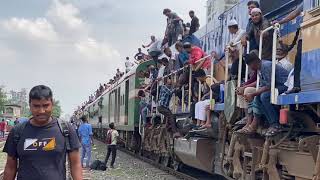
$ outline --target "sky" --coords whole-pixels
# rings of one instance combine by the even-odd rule
[[[89,95],[98,88],[99,83],[105,83],[114,76],[117,67],[124,70],[125,56],[133,57],[139,46],[149,43],[150,35],[155,35],[162,39],[165,28],[166,19],[162,14],[163,8],[169,8],[189,23],[188,11],[193,9],[200,20],[200,24],[205,25],[206,0],[89,0],[30,0],[26,1],[16,0],[3,0],[0,9],[0,85],[4,85],[7,91],[25,88],[29,90],[36,85],[43,84],[48,86],[53,90],[54,98],[60,101],[64,114],[72,114],[75,108],[87,99]]]

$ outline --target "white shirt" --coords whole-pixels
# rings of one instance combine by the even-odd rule
[[[157,40],[152,44],[151,45],[149,49],[149,52],[160,51],[161,51],[161,47],[162,41],[161,40]]]
[[[131,67],[135,66],[134,65],[133,63],[127,60],[125,63],[126,71],[130,71]]]
[[[244,34],[247,32],[242,29],[238,29],[238,31],[234,34],[232,34],[231,38],[232,36],[230,43],[229,44],[233,43],[231,44],[233,44],[241,40],[241,39],[244,35]]]
[[[279,60],[277,64],[284,68],[285,69],[289,72],[293,69],[293,65],[292,64],[286,56],[285,58],[284,58],[280,60]]]
[[[159,69],[157,78],[162,78],[164,74],[164,69],[165,71],[166,66],[162,65],[161,66]],[[161,81],[157,84],[162,85],[163,85],[163,81]]]

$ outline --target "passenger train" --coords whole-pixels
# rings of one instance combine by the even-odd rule
[[[125,140],[124,147],[128,149],[152,158],[166,166],[170,166],[178,171],[184,164],[213,174],[217,174],[226,179],[243,179],[298,180],[310,180],[317,176],[320,180],[320,149],[319,145],[320,133],[320,62],[320,7],[320,0],[260,0],[261,7],[266,18],[270,21],[283,18],[292,11],[303,1],[304,11],[303,15],[292,21],[279,27],[272,27],[286,42],[291,42],[298,27],[301,27],[303,42],[301,80],[302,92],[287,95],[279,94],[272,88],[272,103],[281,106],[281,120],[285,130],[280,134],[272,138],[266,138],[260,134],[250,136],[234,133],[239,127],[234,123],[242,118],[238,112],[234,101],[230,105],[230,97],[235,95],[234,91],[226,91],[224,103],[214,103],[212,109],[212,129],[205,134],[198,134],[185,138],[173,139],[166,129],[162,115],[159,122],[153,121],[154,125],[150,127],[143,127],[139,113],[139,101],[137,94],[145,79],[142,72],[147,71],[147,66],[153,63],[152,61],[141,63],[124,76],[110,89],[93,102],[85,107],[82,115],[87,115],[94,128],[94,133],[97,138],[105,139],[108,124],[114,122],[121,138]],[[216,20],[212,21],[195,34],[202,41],[202,48],[209,53],[213,50],[222,52],[230,38],[227,27],[228,21],[235,18],[244,30],[248,21],[247,8],[247,0],[241,0],[238,4],[221,14]],[[180,128],[185,127],[189,119],[190,101],[186,95],[181,97],[186,97],[178,106],[175,102],[171,109],[175,114]],[[220,76],[217,80],[224,80],[223,74],[228,74],[228,69],[214,68]],[[296,51],[295,47],[289,56],[293,63]],[[185,95],[190,93],[190,88],[182,88]],[[150,115],[150,120],[158,114],[154,110]],[[173,72],[170,76],[174,78],[177,72]],[[177,100],[174,96],[172,101]]]

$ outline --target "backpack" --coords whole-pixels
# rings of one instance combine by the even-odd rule
[[[109,130],[107,133],[106,142],[108,145],[112,143],[112,130]]]
[[[57,119],[57,122],[60,130],[62,134],[65,138],[66,145],[67,151],[71,150],[69,135],[69,127],[68,123],[59,119]],[[14,126],[13,130],[14,134],[14,142],[15,146],[17,146],[19,142],[23,132],[28,122],[29,121],[25,121],[25,122],[20,123],[15,126]]]
[[[98,170],[105,171],[107,169],[105,164],[99,160],[95,160],[90,166],[90,169],[93,170]]]

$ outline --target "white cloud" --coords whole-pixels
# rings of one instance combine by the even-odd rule
[[[123,68],[124,57],[134,55],[142,43],[148,43],[150,33],[162,38],[164,32],[166,19],[162,14],[162,9],[169,7],[183,17],[185,21],[190,21],[187,12],[191,9],[195,10],[203,26],[205,14],[205,0],[163,0],[159,1],[141,0],[132,1],[106,0],[51,0],[51,5],[37,5],[39,0],[29,0],[25,2],[17,0],[3,0],[3,5],[14,4],[8,15],[2,16],[4,12],[0,11],[0,59],[1,65],[0,78],[0,85],[4,83],[8,88],[19,89],[24,87],[30,89],[33,85],[46,84],[53,88],[55,97],[60,100],[65,113],[69,113],[92,93],[100,82],[108,81],[114,74],[116,68]],[[22,10],[24,4],[35,4],[28,11]]]
[[[81,99],[84,101],[89,94],[94,91],[99,82],[105,83],[110,78],[106,75],[122,65],[120,58],[119,52],[108,43],[95,37],[91,32],[91,26],[80,17],[80,11],[73,5],[69,3],[63,3],[58,0],[54,0],[52,4],[47,11],[42,17],[30,18],[11,17],[0,22],[0,29],[2,40],[0,43],[0,51],[5,53],[0,54],[2,68],[7,66],[0,73],[0,77],[7,77],[0,80],[0,85],[4,84],[8,87],[19,89],[24,86],[29,89],[33,86],[39,84],[46,84],[52,87],[58,99],[60,100],[65,112],[70,114],[72,109],[81,103]]]
[[[16,18],[14,17],[12,18],[3,22],[2,21],[2,25],[8,33],[9,32],[15,35],[19,36],[19,38],[25,38],[29,40],[41,40],[52,41],[57,40],[57,36],[58,36],[53,27],[51,23],[46,20],[48,19],[42,18],[37,18],[33,20],[31,20],[23,18]]]

